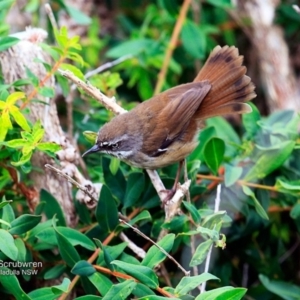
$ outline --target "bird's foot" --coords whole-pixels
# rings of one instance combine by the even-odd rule
[[[171,200],[176,192],[176,188],[173,187],[172,189],[161,190],[161,192],[165,194],[165,196],[162,201],[163,208],[170,200]]]

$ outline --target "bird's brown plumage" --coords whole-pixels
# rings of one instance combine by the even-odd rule
[[[254,86],[249,77],[245,75],[246,67],[242,66],[243,57],[239,55],[237,48],[225,46],[223,47],[217,46],[211,53],[205,64],[192,83],[183,84],[170,89],[138,105],[128,113],[117,116],[99,130],[97,142],[99,147],[91,152],[100,151],[105,152],[118,157],[132,165],[144,168],[154,169],[166,166],[175,162],[182,160],[193,151],[197,144],[197,135],[202,120],[214,116],[250,112],[251,108],[245,102],[255,97]],[[112,152],[109,148],[113,143],[119,145]]]

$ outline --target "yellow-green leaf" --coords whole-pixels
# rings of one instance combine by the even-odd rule
[[[32,151],[28,151],[30,152],[24,154],[23,152],[23,154],[19,161],[17,162],[12,162],[10,163],[14,166],[19,166],[24,164],[29,161],[31,157],[33,152]]]
[[[12,106],[10,109],[10,112],[11,114],[14,118],[16,122],[22,129],[26,131],[30,131],[30,127],[26,119],[22,113],[19,110],[16,106]]]
[[[15,92],[11,94],[10,94],[7,99],[6,102],[10,104],[14,104],[16,101],[20,99],[25,98],[25,93],[21,92]]]
[[[5,110],[2,114],[2,124],[1,124],[4,128],[11,129],[12,127],[12,125],[9,114],[7,110]]]
[[[91,144],[95,144],[96,140],[98,134],[96,132],[88,131],[84,131],[83,134],[86,140],[90,142]]]
[[[4,126],[3,125],[3,121],[1,115],[0,117],[0,142],[4,141],[8,130],[9,129]]]
[[[37,145],[37,149],[41,151],[49,151],[54,153],[60,150],[61,148],[61,146],[53,142],[43,142],[45,143],[41,143]]]

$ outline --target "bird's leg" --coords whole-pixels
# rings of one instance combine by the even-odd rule
[[[181,160],[178,167],[175,179],[173,186],[170,190],[163,190],[162,193],[163,191],[166,195],[166,197],[162,200],[164,206],[169,200],[171,200],[175,193],[177,188],[177,186],[179,182],[180,177],[182,168],[184,164],[184,160]]]

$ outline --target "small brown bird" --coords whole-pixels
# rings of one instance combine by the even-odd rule
[[[180,85],[165,91],[138,105],[127,113],[116,116],[99,130],[95,145],[83,155],[98,152],[109,154],[133,166],[148,169],[155,169],[167,166],[176,162],[180,163],[174,186],[169,195],[168,200],[174,193],[179,179],[182,162],[197,146],[197,137],[202,121],[210,117],[231,114],[239,114],[251,112],[251,107],[244,102],[255,97],[254,86],[249,77],[245,75],[246,67],[242,66],[243,56],[239,56],[238,49],[234,47],[222,46],[217,46],[213,50],[203,67],[193,82]]]

